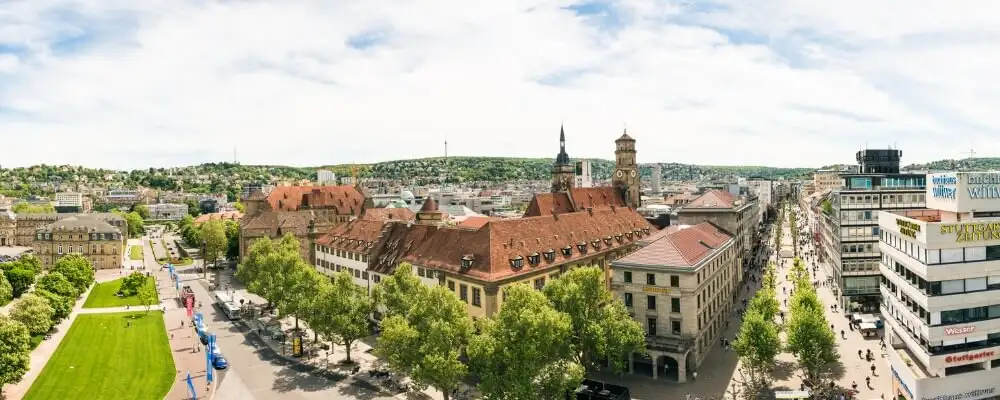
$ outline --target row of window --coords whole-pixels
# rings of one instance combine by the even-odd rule
[[[878,270],[879,263],[878,259],[842,259],[842,272],[873,272]]]
[[[1000,260],[1000,245],[967,247],[963,248],[943,249],[927,249],[909,240],[904,239],[895,234],[888,232],[881,232],[881,242],[900,251],[915,260],[927,265],[945,264],[971,262]]]
[[[656,274],[652,273],[646,273],[646,285],[656,285]],[[675,287],[675,288],[680,286],[679,281],[680,277],[676,275],[670,275],[669,278],[670,283],[670,287]],[[633,277],[631,271],[623,271],[623,278],[625,283],[633,283]]]
[[[102,240],[121,240],[120,234],[114,233],[91,233],[87,236],[91,241]],[[85,234],[70,235],[72,234],[65,234],[59,235],[55,235],[55,240],[71,240],[75,239],[82,240],[85,238]],[[36,240],[52,240],[54,236],[50,233],[36,233],[35,236]]]
[[[463,283],[457,284],[458,290],[458,295],[461,300],[466,303],[470,303],[469,292],[469,286]],[[472,287],[471,294],[472,292],[471,300],[471,304],[476,307],[482,307],[481,289],[477,287]],[[448,279],[447,286],[450,291],[456,292],[456,282]]]
[[[647,335],[652,336],[656,336],[658,332],[657,328],[658,318],[650,317],[647,320]],[[670,333],[674,335],[681,335],[681,321],[677,320],[670,320]]]
[[[969,323],[992,319],[996,319],[1000,318],[1000,304],[994,305],[972,307],[941,311],[939,312],[928,312],[914,300],[908,297],[905,293],[901,292],[895,284],[882,276],[883,286],[899,299],[901,303],[905,304],[910,310],[929,326],[942,326]]]
[[[889,301],[884,303],[889,317],[898,322],[913,339],[919,342],[921,348],[930,355],[940,355],[967,351],[1000,345],[1000,333],[993,333],[950,340],[941,340],[931,341],[925,338],[920,331],[920,327],[909,323],[899,315],[899,310],[894,306],[893,302]]]
[[[676,297],[670,297],[670,313],[681,313],[680,298]],[[647,295],[646,298],[647,301],[646,306],[646,310],[657,310],[657,296],[653,295]],[[624,302],[626,307],[631,308],[633,307],[633,293],[626,292],[624,295]]]
[[[321,253],[332,254],[338,257],[364,262],[368,262],[368,255],[356,252],[351,252],[344,250],[330,248],[330,247],[321,245],[317,245]]]
[[[891,194],[845,194],[841,195],[841,205],[845,206],[864,205],[869,205],[873,208],[880,208],[879,205],[890,205],[896,203],[908,204],[919,203],[924,203],[925,199],[925,194],[921,193],[895,193]]]
[[[864,253],[871,254],[879,252],[876,243],[845,243],[841,245],[841,254],[859,254]]]
[[[90,251],[85,253],[85,245],[76,245],[76,250],[74,253],[74,247],[71,245],[62,246],[61,244],[56,247],[56,254],[103,254],[111,254],[115,255],[118,254],[118,246],[112,245],[110,253],[106,253],[105,245],[90,245],[89,248]],[[49,246],[35,246],[35,252],[39,254],[49,254]]]
[[[870,227],[867,226],[863,227],[841,227],[841,240],[864,239],[869,239],[873,240],[877,238],[880,230],[878,226]]]
[[[898,276],[915,288],[927,296],[938,296],[976,292],[991,290],[1000,290],[1000,275],[994,275],[970,278],[938,281],[928,281],[891,257],[887,255],[883,255],[883,263]]]

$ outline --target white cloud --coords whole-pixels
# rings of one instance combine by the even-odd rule
[[[564,9],[571,1],[536,0],[455,2],[440,0],[360,2],[290,1],[31,1],[0,2],[0,150],[0,166],[66,162],[123,169],[229,160],[237,144],[241,162],[313,165],[442,155],[445,137],[451,154],[554,157],[560,123],[565,122],[570,156],[612,158],[613,142],[625,124],[638,142],[640,161],[807,166],[851,162],[858,147],[899,146],[907,162],[959,157],[971,146],[982,156],[1000,153],[994,134],[1000,121],[992,106],[1000,100],[1000,82],[992,78],[1000,65],[999,6],[983,1],[845,1],[829,3],[801,0],[624,0],[613,5],[614,12],[588,18]],[[349,44],[366,41],[373,45],[360,51]]]

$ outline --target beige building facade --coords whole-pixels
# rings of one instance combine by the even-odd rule
[[[650,375],[655,379],[664,376],[684,384],[690,373],[695,372],[724,331],[726,318],[731,315],[741,272],[739,252],[735,238],[723,229],[709,222],[704,222],[694,226],[673,226],[639,242],[640,248],[628,256],[611,262],[613,271],[612,288],[616,296],[623,301],[635,320],[645,328],[647,341],[647,355],[630,355],[629,372]]]
[[[114,213],[20,213],[15,215],[15,233],[14,237],[15,241],[14,245],[20,246],[31,247],[36,239],[36,230],[47,225],[63,219],[78,216],[86,216],[96,218],[113,226],[123,233],[128,231],[126,222],[124,218]]]
[[[16,242],[16,215],[12,212],[4,210],[5,211],[0,211],[0,247],[7,246],[14,246]]]
[[[813,178],[811,188],[813,192],[821,192],[827,190],[836,190],[843,187],[843,182],[841,177],[842,171],[832,170],[818,170],[813,172]]]
[[[119,229],[97,217],[82,214],[63,218],[37,229],[31,246],[35,254],[45,267],[50,267],[62,257],[71,254],[79,254],[88,259],[96,269],[116,269],[122,267],[126,238]]]
[[[709,190],[682,208],[678,213],[680,225],[697,225],[703,222],[710,222],[720,227],[730,234],[734,236],[735,243],[741,262],[744,267],[752,259],[752,251],[759,241],[761,214],[759,210],[760,205],[756,196],[736,196],[729,192],[721,190]],[[742,268],[739,273],[743,273]]]

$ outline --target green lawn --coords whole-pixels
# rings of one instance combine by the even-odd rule
[[[132,296],[120,298],[115,295],[120,289],[122,282],[124,278],[120,278],[113,281],[99,283],[92,289],[85,302],[83,308],[99,308],[131,306],[140,306],[141,304],[137,296]],[[154,280],[150,277],[145,284],[148,286],[154,286]],[[160,302],[156,298],[153,305],[154,307]]]
[[[143,249],[141,245],[133,245],[131,246],[130,255],[130,259],[133,260],[140,261],[144,259]]]
[[[172,357],[161,312],[153,310],[147,314],[143,312],[133,313],[89,314],[79,315],[53,355],[27,393],[24,398],[37,400],[84,398],[90,400],[163,399],[170,390],[175,373]],[[127,321],[131,321],[131,326],[127,327]]]

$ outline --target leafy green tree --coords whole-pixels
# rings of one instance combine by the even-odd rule
[[[773,316],[769,318],[759,311],[749,307],[737,336],[733,343],[733,347],[738,355],[746,373],[742,391],[748,400],[759,398],[762,391],[769,387],[769,380],[775,364],[775,360],[782,348],[777,327],[773,321]]]
[[[204,252],[203,257],[206,263],[210,262],[215,263],[221,255],[225,254],[228,244],[224,223],[219,220],[211,220],[201,224],[199,228],[200,237],[204,243]]]
[[[137,297],[140,302],[140,304],[146,307],[147,314],[150,310],[150,307],[155,303],[157,299],[157,295],[156,290],[154,285],[142,285],[138,290]]]
[[[44,298],[53,309],[53,324],[56,324],[69,316],[75,303],[75,298],[70,298],[62,296],[44,289],[37,289],[31,293],[43,298]]]
[[[245,206],[244,204],[240,202],[237,202],[233,204],[233,205],[236,210],[242,213],[245,212]]]
[[[186,201],[186,203],[188,207],[188,214],[192,216],[192,217],[196,217],[200,215],[201,214],[201,210],[199,205],[197,201],[191,200]]]
[[[812,387],[816,389],[827,388],[827,382],[831,379],[830,373],[839,358],[836,349],[836,338],[825,317],[824,308],[810,282],[808,275],[797,258],[791,272],[796,289],[790,303],[790,319],[787,325],[787,350],[796,356],[805,381]]]
[[[1,264],[0,265],[0,269],[14,269],[18,268],[30,270],[36,274],[40,273],[44,269],[41,262],[36,256],[29,254],[21,256],[18,260],[8,263]],[[4,268],[4,264],[8,264],[11,266],[9,268],[5,267]]]
[[[142,236],[144,232],[144,222],[142,217],[138,213],[134,212],[131,212],[124,215],[124,219],[126,220],[127,228],[129,237],[133,238]]]
[[[145,220],[150,218],[150,213],[149,209],[146,205],[138,204],[133,207],[131,211],[137,213],[141,218]]]
[[[472,335],[472,323],[467,313],[465,304],[456,297],[454,293],[441,286],[436,286],[428,290],[418,292],[418,296],[410,301],[412,305],[406,316],[399,314],[391,316],[383,320],[381,334],[376,345],[376,353],[388,362],[391,368],[407,373],[410,377],[421,389],[431,386],[442,392],[445,400],[449,399],[451,392],[456,389],[467,374],[467,366],[459,360]]]
[[[570,338],[579,357],[576,361],[587,368],[596,368],[595,361],[607,358],[613,370],[620,372],[626,368],[628,354],[645,352],[645,334],[642,328],[630,315],[622,303],[613,297],[605,282],[602,270],[596,266],[572,269],[544,287],[544,293],[556,310],[569,315],[572,321],[573,333]]]
[[[11,318],[20,322],[26,326],[31,334],[42,334],[48,332],[54,324],[53,318],[55,311],[45,298],[31,294],[26,294],[16,301],[12,307],[9,314]]]
[[[75,254],[64,256],[57,261],[52,268],[52,272],[59,272],[69,280],[77,290],[78,292],[82,293],[94,283],[95,277],[95,272],[89,261],[81,255]]]
[[[6,304],[13,299],[13,295],[14,291],[12,286],[5,276],[5,272],[0,269],[0,304]]]
[[[237,277],[245,283],[249,291],[262,297],[277,306],[282,315],[291,315],[298,300],[298,295],[292,291],[306,276],[306,271],[312,268],[304,262],[299,251],[299,242],[293,235],[287,234],[278,241],[274,241],[264,238],[254,242],[248,251],[248,255],[243,264],[239,265],[237,271]]]
[[[56,211],[54,207],[50,204],[31,204],[26,202],[22,202],[14,205],[11,210],[15,213],[55,213]]]
[[[344,270],[334,275],[332,284],[323,286],[323,290],[316,303],[316,309],[322,313],[316,315],[313,329],[319,331],[321,335],[336,344],[344,347],[347,354],[346,361],[351,363],[351,355],[353,344],[357,341],[371,334],[368,317],[374,310],[374,302],[369,296],[366,289],[354,284],[352,276]]]
[[[321,274],[314,269],[303,264],[301,270],[296,271],[297,276],[297,280],[292,282],[288,290],[291,295],[285,296],[283,302],[279,305],[280,309],[287,314],[292,314],[296,316],[296,329],[298,326],[298,319],[301,318],[307,321],[311,321],[320,312],[318,303],[318,299],[321,294],[324,285],[329,285],[329,278]]]
[[[25,325],[4,315],[0,314],[0,387],[19,382],[27,372],[29,367],[31,347],[30,342],[30,334]]]
[[[62,274],[58,272],[50,272],[39,278],[35,288],[46,290],[55,294],[72,299],[78,298],[79,292],[67,278]]]
[[[239,256],[239,223],[228,219],[225,223],[225,231],[227,242],[226,257],[233,259],[237,259]]]
[[[133,272],[124,278],[123,277],[120,290],[124,296],[135,296],[150,278],[143,273],[139,272]]]
[[[21,268],[16,268],[18,269],[6,270],[4,274],[12,289],[13,298],[19,297],[29,289],[35,280],[35,272]]]
[[[395,315],[406,316],[409,312],[414,299],[421,298],[429,288],[422,283],[412,271],[412,265],[404,262],[396,268],[391,276],[387,276],[373,289],[373,295],[377,303],[384,308],[383,315],[387,317]]]
[[[470,341],[468,353],[473,371],[480,377],[479,389],[487,399],[530,400],[541,398],[557,398],[578,385],[583,378],[583,367],[574,362],[574,348],[569,339],[573,333],[572,318],[554,309],[543,294],[523,284],[519,284],[506,288],[507,300],[494,318],[483,320],[480,325],[481,334],[473,337]]]

